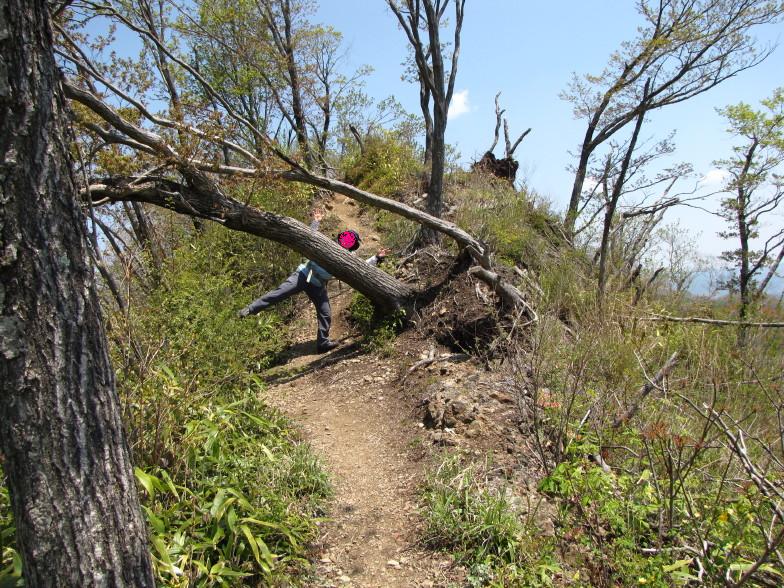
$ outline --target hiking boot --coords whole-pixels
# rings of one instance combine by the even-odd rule
[[[334,349],[340,345],[336,342],[328,339],[322,342],[317,345],[317,353],[325,353]]]
[[[240,318],[245,318],[250,315],[250,310],[248,307],[244,307],[246,308],[243,308],[237,312],[237,317]]]

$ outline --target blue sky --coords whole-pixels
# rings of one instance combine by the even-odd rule
[[[491,144],[495,120],[494,97],[499,90],[513,136],[532,126],[533,130],[515,152],[529,185],[552,201],[557,210],[564,210],[570,192],[572,177],[566,168],[573,160],[569,153],[577,148],[585,129],[583,123],[573,119],[570,104],[559,99],[559,93],[566,88],[572,73],[600,73],[609,56],[623,40],[632,39],[640,22],[632,1],[615,0],[528,2],[521,0],[467,0],[462,45],[455,92],[467,96],[465,112],[449,120],[446,140],[456,146],[464,163],[477,159]],[[690,101],[654,113],[645,130],[648,136],[662,138],[672,129],[677,130],[675,160],[691,162],[700,176],[714,177],[712,161],[729,155],[732,143],[715,108],[742,101],[756,104],[784,83],[784,48],[779,48],[763,64]],[[368,64],[375,69],[367,81],[367,93],[379,99],[392,94],[410,111],[419,113],[417,87],[401,81],[402,65],[407,49],[406,39],[383,0],[320,0],[320,9],[314,19],[343,32],[351,65]],[[714,256],[727,247],[716,235],[723,223],[707,214],[683,208],[670,219],[680,217],[687,226],[702,232],[702,253]],[[758,29],[757,36],[764,44],[782,41],[784,28],[781,24]],[[781,215],[773,222],[782,223]]]

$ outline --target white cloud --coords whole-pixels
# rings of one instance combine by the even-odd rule
[[[583,191],[588,192],[592,191],[598,184],[598,180],[592,176],[588,176],[584,181],[583,186]]]
[[[723,187],[723,186],[729,177],[729,173],[725,170],[714,168],[706,173],[700,180],[700,187],[707,188],[713,190],[717,190]]]
[[[469,91],[467,89],[454,93],[448,110],[448,119],[451,120],[469,112],[470,112],[470,107],[468,95]]]

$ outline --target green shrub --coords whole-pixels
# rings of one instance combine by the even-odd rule
[[[396,197],[416,190],[412,190],[423,167],[413,144],[402,141],[392,132],[382,131],[378,134],[370,137],[365,142],[363,153],[356,153],[344,162],[344,176],[348,182],[360,188],[379,195]]]
[[[645,555],[642,549],[656,546],[656,533],[651,524],[652,516],[658,511],[650,473],[635,480],[624,476],[616,478],[599,467],[583,461],[567,461],[558,465],[552,474],[542,480],[539,490],[562,499],[560,527],[575,530],[575,536],[588,548],[581,565],[592,568],[605,586],[615,582],[627,586],[631,580],[644,585],[665,587],[689,579],[688,566],[678,566],[675,557],[664,555]],[[601,567],[600,573],[594,570]]]

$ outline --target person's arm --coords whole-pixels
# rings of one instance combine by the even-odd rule
[[[373,256],[367,259],[366,261],[369,265],[376,266],[383,261],[390,251],[388,248],[382,248]]]

